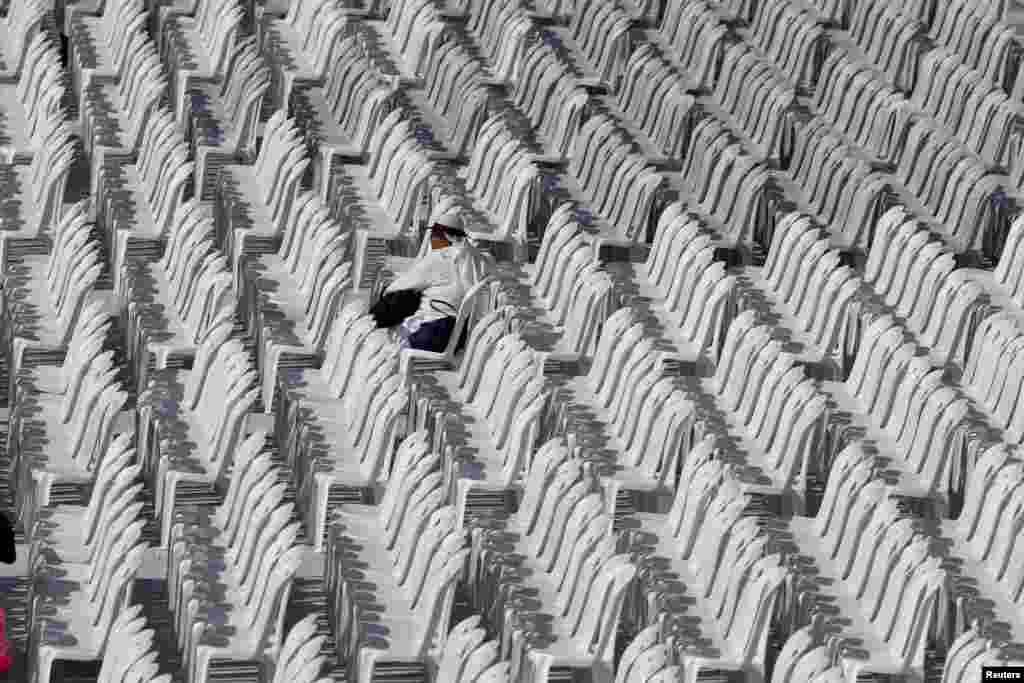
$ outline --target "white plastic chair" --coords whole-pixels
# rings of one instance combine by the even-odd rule
[[[1,128],[4,136],[4,143],[0,149],[0,156],[6,163],[29,164],[49,132],[58,127],[66,116],[62,105],[65,92],[63,85],[64,72],[61,66],[59,55],[45,32],[39,32],[27,45],[20,74],[15,83],[3,83],[0,87],[4,103],[2,109],[4,120]]]
[[[137,545],[132,548],[123,548],[122,553],[104,557],[102,572],[94,585],[70,593],[68,603],[56,609],[56,614],[37,623],[29,648],[34,654],[28,680],[41,683],[49,680],[54,662],[60,659],[87,661],[99,659],[106,646],[115,617],[124,610],[131,598],[131,584],[142,561],[145,545]],[[64,623],[63,630],[74,637],[74,645],[67,645],[48,637],[47,623]]]
[[[225,43],[230,48],[223,76],[217,79],[197,75],[181,70],[178,93],[181,98],[176,104],[179,124],[187,120],[191,146],[196,162],[196,183],[197,193],[201,199],[213,199],[219,171],[224,165],[251,160],[255,153],[257,135],[264,97],[270,86],[269,70],[255,46],[255,39],[250,37],[240,41]]]
[[[292,119],[287,118],[283,109],[272,115],[266,124],[259,153],[252,165],[234,164],[221,166],[217,200],[223,224],[218,226],[225,250],[231,261],[233,274],[241,292],[243,259],[272,252],[277,238],[287,245],[286,232],[294,224],[300,193],[300,181],[309,163],[299,130]]]
[[[214,325],[234,313],[236,297],[224,254],[212,246],[212,217],[193,199],[176,211],[175,223],[162,258],[154,263],[135,262],[120,278],[115,278],[123,304],[127,309],[125,316],[128,333],[127,355],[130,363],[135,366],[141,389],[144,385],[149,366],[159,370],[167,368],[171,362],[192,357],[201,341]]]
[[[184,131],[189,115],[191,90],[198,81],[224,82],[232,76],[231,60],[234,54],[239,54],[238,50],[255,49],[254,39],[239,41],[243,12],[242,4],[228,0],[201,0],[196,3],[194,18],[178,12],[160,10],[161,14],[156,35],[157,45],[165,62],[171,67],[171,103],[179,129]],[[227,127],[231,122],[222,120],[221,125]]]

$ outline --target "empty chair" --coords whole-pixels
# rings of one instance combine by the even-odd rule
[[[155,641],[155,632],[140,613],[139,606],[135,605],[120,613],[111,629],[109,640],[119,644],[105,653],[97,679],[99,683],[110,683],[123,680],[136,680],[142,683],[167,683],[170,679],[171,674],[157,675],[159,671],[157,652],[153,648]],[[125,678],[131,676],[135,678]]]
[[[397,369],[399,350],[386,331],[377,329],[375,320],[367,314],[365,301],[355,300],[341,307],[332,323],[325,345],[323,362],[319,368],[282,368],[278,378],[276,390],[278,404],[275,421],[275,431],[283,453],[290,454],[294,452],[301,422],[311,409],[315,412],[317,404],[342,399],[362,381],[373,374],[381,364],[392,364]]]
[[[483,82],[486,78],[486,65],[463,34],[451,30],[447,20],[448,10],[438,3],[413,0],[396,2],[384,21],[361,21],[354,31],[362,34],[364,59],[369,59],[374,68],[365,70],[367,76],[385,79],[381,85],[390,85],[397,99],[414,113],[419,122],[418,133],[426,144],[454,158],[465,158],[481,124],[490,114],[489,107],[497,102]],[[378,107],[369,101],[363,109],[364,114],[372,114]],[[386,96],[378,90],[378,98]]]
[[[258,537],[243,546],[247,559],[237,563],[229,563],[229,567],[216,575],[216,580],[228,587],[227,600],[220,601],[204,596],[201,601],[192,597],[201,595],[199,582],[191,589],[186,585],[181,598],[189,600],[180,605],[179,637],[184,653],[186,680],[192,683],[206,682],[212,661],[248,661],[258,657],[266,635],[279,640],[283,638],[283,618],[292,580],[301,562],[304,550],[293,542],[299,526],[294,524],[282,530],[278,524],[269,524]],[[226,615],[222,624],[209,624],[210,615]]]
[[[668,606],[666,632],[673,635],[685,670],[695,670],[688,680],[695,680],[701,667],[763,675],[769,620],[786,573],[777,556],[767,553],[769,537],[759,529],[754,518],[743,515],[749,500],[732,474],[720,461],[713,460],[710,441],[695,448],[682,471],[674,503],[668,515],[643,514],[640,527],[629,532],[630,541],[646,549],[642,552],[663,562],[662,569],[651,572],[641,580],[636,601],[631,606],[643,624],[651,624],[655,617],[645,607],[654,604],[654,593]],[[673,623],[680,615],[677,600],[691,601],[702,616],[699,635]],[[676,581],[658,581],[662,572],[675,573]]]
[[[911,89],[917,70],[918,48],[925,36],[924,26],[914,18],[906,15],[886,2],[866,1],[857,3],[848,17],[848,28],[842,38],[833,41],[833,49],[848,52],[854,59],[869,63],[876,69],[876,73],[889,84],[901,89]]]
[[[90,177],[94,187],[98,185],[100,169],[104,167],[106,157],[129,157],[141,151],[146,128],[156,120],[154,114],[166,95],[167,79],[153,42],[144,33],[134,33],[131,38],[116,81],[96,79],[85,87],[81,94],[80,115],[83,125],[83,142],[91,163]]]
[[[1019,114],[1004,91],[961,62],[957,54],[938,48],[921,58],[921,73],[910,96],[911,103],[953,135],[986,166],[1002,169],[1015,178],[1021,176],[1020,162],[1014,150],[1020,147],[1016,132]]]
[[[739,43],[724,50],[722,72],[711,95],[697,100],[700,108],[723,123],[743,141],[745,150],[760,160],[778,163],[784,152],[782,135],[788,121],[789,111],[795,102],[796,91],[790,83],[775,72],[774,68],[745,43]]]
[[[395,368],[385,366],[343,400],[333,402],[336,412],[328,413],[324,404],[315,416],[309,416],[301,428],[300,444],[293,463],[306,506],[304,510],[308,533],[317,549],[322,548],[332,498],[336,500],[350,490],[361,494],[361,490],[373,488],[386,481],[391,472],[393,459],[393,444],[403,424],[400,419],[408,404],[409,394]]]
[[[482,546],[471,579],[495,578],[476,585],[475,599],[486,604],[504,638],[522,638],[526,629],[536,633],[522,663],[521,674],[544,682],[557,671],[588,671],[598,680],[612,680],[612,645],[626,595],[637,570],[626,555],[618,555],[604,498],[594,490],[595,479],[576,463],[565,462],[548,486],[543,506],[520,515],[504,530],[498,527],[479,540],[496,542],[492,547]],[[508,557],[507,552],[521,557],[523,572],[514,574],[496,571]],[[533,604],[515,599],[518,593],[535,596]],[[537,515],[531,531],[522,525],[532,513]]]
[[[14,83],[3,83],[0,87],[4,103],[0,110],[3,115],[0,132],[3,142],[0,146],[5,163],[28,164],[52,130],[60,125],[66,115],[62,104],[66,93],[63,81],[65,74],[60,61],[60,56],[47,33],[37,33],[25,49],[24,67]]]
[[[727,127],[715,117],[706,117],[695,126],[681,172],[680,208],[693,213],[699,217],[707,230],[712,233],[718,246],[737,250],[748,258],[756,251],[768,246],[773,228],[775,183],[768,166],[760,159],[744,150],[744,145],[734,141]]]
[[[103,267],[97,242],[91,239],[92,226],[86,220],[86,202],[80,202],[70,207],[55,229],[52,250],[48,256],[27,256],[9,269],[5,284],[4,302],[7,327],[5,337],[12,355],[11,360],[20,368],[26,356],[38,356],[49,350],[66,348],[75,330],[79,318],[88,304]]]
[[[695,85],[708,90],[713,89],[718,73],[718,66],[730,35],[728,29],[715,10],[716,5],[702,0],[668,3],[663,14],[657,35],[665,48],[664,54],[678,64]]]
[[[633,493],[664,493],[672,490],[675,470],[679,461],[690,449],[690,434],[696,415],[695,406],[667,372],[662,354],[649,339],[644,337],[641,323],[633,323],[628,311],[623,310],[613,315],[606,325],[587,375],[570,378],[556,393],[549,428],[556,433],[564,433],[576,443],[589,460],[600,465],[609,495],[630,497]]]
[[[856,331],[850,328],[860,309],[859,297],[864,284],[851,267],[843,265],[840,253],[831,248],[827,236],[817,229],[808,216],[792,214],[779,219],[765,265],[761,268],[751,267],[744,268],[738,297],[740,309],[749,307],[772,321],[775,327],[788,338],[792,352],[805,364],[829,376],[845,376],[855,354],[857,346]]]
[[[112,441],[108,452],[99,464],[93,491],[89,494],[88,505],[58,505],[42,511],[29,535],[31,542],[29,566],[34,566],[34,560],[41,554],[55,553],[64,560],[83,561],[89,552],[97,547],[105,526],[141,491],[142,485],[135,483],[141,468],[137,465],[127,465],[135,456],[134,450],[130,448],[130,434],[121,434]]]
[[[664,668],[670,657],[669,649],[663,641],[660,625],[654,624],[639,630],[622,653],[618,663],[615,678],[615,683],[633,683],[633,681],[647,681],[653,675]]]
[[[776,661],[772,677],[772,683],[782,683],[786,681],[805,681],[808,674],[808,660],[813,658],[819,659],[819,652],[826,649],[822,647],[824,640],[824,616],[819,612],[813,619],[811,624],[795,631],[786,641]]]
[[[441,27],[440,32],[449,42],[437,45],[431,50],[421,49],[418,72],[422,77],[424,88],[403,88],[401,95],[422,119],[419,135],[434,145],[442,148],[457,159],[468,159],[484,123],[496,105],[495,94],[487,79],[487,66],[460,41],[449,35]],[[372,100],[363,109],[363,120],[377,116],[382,107]],[[390,95],[381,88],[389,84],[374,87],[375,100],[382,101]],[[431,32],[423,31],[421,41],[428,44],[434,40]],[[418,57],[407,50],[407,61]],[[407,25],[419,28],[417,20]],[[424,3],[407,2],[406,6]]]
[[[847,620],[839,635],[839,661],[849,671],[864,670],[900,676],[922,671],[924,663],[924,644],[933,628],[934,612],[930,608],[943,589],[945,578],[937,557],[931,554],[928,539],[916,531],[913,520],[902,516],[884,481],[874,475],[871,460],[864,458],[863,452],[853,449],[844,452],[836,462],[836,469],[830,476],[822,507],[815,519],[797,518],[791,524],[799,551],[814,558],[815,569],[843,584],[833,589],[819,588],[807,583],[808,605],[829,602],[836,605],[836,618]],[[857,642],[845,642],[847,634]],[[844,595],[833,603],[833,595]]]
[[[171,79],[170,103],[180,130],[184,131],[190,115],[191,92],[195,80],[212,80],[223,85],[232,75],[233,68],[238,66],[239,43],[255,52],[255,39],[239,40],[243,11],[242,5],[234,0],[201,0],[196,3],[195,17],[170,12],[159,29],[157,42],[162,58],[167,65]],[[225,127],[235,122],[221,121]]]
[[[559,49],[570,56],[571,64],[586,82],[603,84],[613,93],[618,91],[624,75],[623,71],[631,46],[631,31],[634,27],[635,17],[621,4],[581,3],[571,15],[569,25],[566,29],[551,28],[546,38],[547,42],[555,40]]]
[[[1024,497],[1024,471],[1018,453],[1002,445],[996,445],[983,452],[968,475],[963,507],[957,520],[944,522],[941,528],[943,541],[950,541],[949,553],[960,562],[952,593],[957,597],[956,624],[962,628],[978,619],[999,623],[1008,640],[1016,642],[1024,625],[1020,617],[1024,577],[1015,559],[1022,551],[1016,530],[1022,520]]]
[[[325,344],[332,316],[342,301],[346,291],[351,289],[349,251],[349,235],[342,232],[341,226],[329,218],[328,213],[312,193],[304,193],[294,205],[283,236],[281,253],[262,256],[256,263],[249,262],[244,276],[246,289],[245,300],[249,327],[256,336],[257,360],[262,380],[262,397],[267,413],[273,410],[279,371],[281,367],[308,366],[317,362]]]
[[[975,5],[965,2],[952,2],[947,5],[937,6],[929,34],[936,42],[955,52],[966,65],[984,75],[989,81],[1012,95],[1019,82],[1019,67],[1015,67],[1011,58],[1013,37],[1015,33],[1012,27],[1004,23],[1005,19],[993,13],[986,13],[986,2]]]
[[[800,211],[812,217],[828,230],[832,245],[842,249],[866,249],[871,243],[873,222],[879,209],[878,194],[891,179],[878,171],[885,168],[883,162],[876,160],[873,148],[865,150],[836,131],[831,123],[819,117],[796,123],[791,160],[785,176],[776,178],[776,183],[781,186]],[[855,191],[833,192],[836,187],[858,188],[859,193]],[[884,143],[878,143],[877,147],[884,147]]]
[[[3,215],[3,231],[0,235],[0,267],[5,273],[9,258],[30,254],[46,253],[53,231],[63,214],[63,201],[69,175],[77,153],[78,143],[67,124],[51,128],[39,142],[39,148],[29,165],[0,165],[0,179],[6,195],[14,203]]]
[[[142,454],[147,475],[154,489],[157,516],[161,523],[161,547],[166,547],[176,511],[191,494],[200,496],[214,487],[230,465],[232,453],[243,439],[245,417],[258,399],[257,376],[241,343],[231,338],[222,344],[214,353],[205,370],[206,376],[193,406],[179,404],[172,400],[164,400],[155,419],[154,436],[149,443],[149,452]]]
[[[133,364],[140,387],[144,386],[148,368],[163,369],[171,362],[191,357],[200,341],[213,325],[223,317],[232,315],[235,311],[236,297],[224,255],[212,245],[213,219],[198,202],[191,200],[179,208],[162,257],[157,262],[136,262],[117,282],[122,303],[127,309],[125,317],[129,332],[127,350],[128,363]]]
[[[97,468],[106,453],[113,435],[115,419],[127,400],[116,379],[117,371],[112,360],[112,354],[106,353],[92,361],[76,394],[35,404],[29,402],[16,408],[18,432],[12,432],[8,451],[13,455],[12,479],[17,481],[16,501],[27,528],[31,528],[37,511],[48,503],[56,484],[87,485],[93,483]]]
[[[122,75],[123,65],[138,44],[135,39],[143,32],[147,18],[143,3],[138,0],[113,0],[103,5],[101,14],[93,14],[87,11],[77,11],[73,6],[65,15],[65,32],[69,40],[69,67],[75,102],[83,102],[85,89],[96,79],[117,78]]]
[[[993,307],[1007,310],[1019,316],[1024,310],[1024,235],[1024,220],[1019,217],[1012,222],[996,267],[992,270],[964,269],[965,274],[983,287]]]
[[[637,320],[645,323],[646,333],[665,350],[664,364],[670,366],[687,368],[687,372],[705,374],[713,368],[719,356],[724,335],[742,290],[735,275],[730,273],[724,261],[717,259],[712,235],[707,232],[698,216],[687,211],[680,204],[671,204],[659,217],[653,242],[645,262],[607,264],[625,301],[637,312]],[[542,248],[538,263],[548,263]],[[552,247],[559,243],[552,238]]]
[[[196,192],[203,199],[213,198],[219,169],[226,164],[249,161],[254,155],[263,99],[270,86],[270,73],[251,37],[229,45],[228,56],[223,77],[216,80],[201,80],[184,95],[185,102],[177,102],[179,122],[186,117],[192,150],[196,160]]]
[[[65,396],[76,392],[81,375],[92,361],[104,350],[111,327],[111,318],[100,301],[93,301],[85,306],[79,314],[66,348],[32,348],[31,339],[14,339],[9,349],[10,377],[10,405],[17,405],[23,396],[42,394]]]
[[[557,159],[563,159],[568,155],[575,131],[583,120],[585,109],[594,102],[584,83],[577,77],[551,43],[559,44],[555,35],[539,43],[524,41],[521,52],[506,51],[507,60],[496,62],[495,69],[498,75],[512,78],[511,99],[516,107],[516,112],[507,112],[506,116],[513,120],[520,111],[541,147]],[[532,30],[532,24],[524,15],[519,17]],[[502,39],[497,44],[507,45]]]
[[[320,81],[328,75],[337,47],[337,43],[353,31],[346,11],[324,0],[307,0],[289,5],[287,14],[282,18],[265,11],[256,24],[257,45],[261,51],[269,57],[268,64],[273,72],[274,88],[272,96],[276,107],[288,109],[295,84]]]
[[[894,206],[879,219],[865,269],[866,280],[876,296],[869,306],[877,313],[888,312],[900,316],[921,345],[929,350],[930,356],[938,366],[964,367],[972,352],[971,346],[973,331],[988,312],[983,287],[962,270],[956,269],[953,254],[931,235],[900,206]]]
[[[597,680],[610,680],[612,671],[612,647],[625,597],[637,570],[626,555],[613,555],[607,558],[608,550],[595,551],[594,556],[605,555],[596,568],[593,562],[581,569],[573,587],[579,593],[574,598],[573,608],[568,616],[555,618],[551,626],[555,639],[528,650],[525,667],[534,680],[547,681],[555,671],[580,670],[595,672]]]
[[[324,640],[324,636],[313,636],[316,632],[316,615],[310,615],[292,627],[284,641],[278,649],[273,667],[272,683],[313,683],[320,680],[318,675],[324,666],[325,658],[320,652]]]
[[[527,321],[525,314],[520,317],[524,325],[521,332],[535,348],[555,355],[548,360],[571,363],[575,359],[592,356],[598,341],[601,326],[613,311],[613,278],[598,267],[596,255],[586,239],[586,233],[575,223],[569,206],[560,206],[553,214],[545,230],[538,262],[524,271],[507,269],[503,275],[503,290],[500,296],[505,302],[540,313]]]
[[[843,51],[837,50],[829,55],[822,66],[821,75],[813,97],[815,115],[830,124],[830,133],[854,143],[871,158],[883,162],[893,162],[899,153],[903,134],[912,110],[905,96],[882,79],[877,78],[870,65],[853,59]]]
[[[1007,664],[1001,651],[985,634],[979,624],[975,623],[971,628],[963,632],[950,646],[942,671],[942,683],[963,683],[982,676],[982,666],[1003,666]]]
[[[856,360],[845,382],[823,382],[822,388],[834,402],[833,415],[842,416],[844,424],[837,423],[830,441],[840,448],[852,441],[864,439],[869,449],[886,460],[886,466],[900,495],[916,499],[928,505],[933,512],[941,515],[947,512],[951,488],[948,480],[954,435],[966,427],[969,401],[943,382],[943,370],[934,368],[927,358],[917,354],[917,346],[904,341],[902,329],[895,324],[891,316],[880,316],[865,328]]]
[[[454,511],[450,506],[442,506],[439,477],[436,473],[419,479],[403,517],[396,521],[392,544],[379,536],[348,535],[346,526],[331,534],[328,546],[328,568],[329,603],[338,639],[340,655],[358,667],[353,673],[353,680],[368,683],[373,680],[375,671],[385,672],[390,667],[420,667],[425,666],[430,642],[443,643],[450,617],[452,594],[458,574],[462,571],[469,554],[463,533],[455,526]],[[362,566],[359,574],[376,584],[370,594],[364,593],[350,573],[354,561]],[[384,609],[366,611],[374,602]]]
[[[15,79],[22,75],[29,46],[35,37],[46,32],[45,24],[48,18],[52,18],[52,6],[33,0],[16,0],[8,5],[6,14],[0,21],[0,32],[2,48],[0,59],[3,65],[0,75],[8,79]]]
[[[473,498],[484,491],[491,494],[518,486],[524,476],[541,432],[543,415],[547,408],[550,392],[543,378],[543,358],[515,335],[497,336],[505,325],[500,312],[485,317],[474,330],[468,343],[467,354],[458,372],[445,372],[444,386],[433,389],[418,386],[415,418],[434,416],[431,426],[435,447],[444,455],[461,523]],[[471,422],[479,426],[463,434],[462,425]]]
[[[285,238],[287,226],[293,226],[297,211],[295,207],[301,188],[301,181],[310,161],[299,130],[282,110],[273,114],[266,124],[259,153],[253,164],[229,164],[221,167],[215,194],[217,227],[220,242],[231,262],[231,269],[237,287],[242,291],[243,260],[271,252],[278,240],[294,249],[293,240]]]
[[[487,633],[481,626],[481,619],[477,614],[454,625],[448,634],[443,648],[437,656],[437,674],[436,679],[438,683],[454,683],[461,680],[474,680],[480,673],[480,667],[476,666],[473,671],[466,671],[470,659],[481,659],[475,653],[486,645]],[[497,655],[496,651],[485,659],[492,659],[484,667],[493,662]]]
[[[787,0],[753,4],[754,14],[749,30],[741,32],[746,41],[753,45],[766,57],[771,60],[793,85],[804,91],[813,90],[817,82],[823,60],[829,48],[828,34],[817,12],[807,8],[808,3],[798,3]]]
[[[826,395],[817,388],[817,383],[806,376],[804,369],[773,335],[771,328],[754,324],[757,316],[747,310],[733,320],[726,335],[720,360],[712,376],[687,383],[685,393],[695,405],[702,406],[694,420],[703,425],[699,433],[715,437],[726,458],[735,464],[748,489],[779,500],[784,505],[798,511],[806,506],[807,476],[815,468],[814,455],[825,437],[827,424]]]
[[[1021,345],[1024,341],[1015,318],[1005,314],[997,314],[984,319],[975,332],[976,338],[971,354],[966,360],[960,380],[960,385],[972,402],[972,407],[994,432],[994,436],[1000,440],[1014,444],[1020,443],[1024,435],[1024,419],[1018,397],[1022,381],[1016,371],[1023,359],[1021,355]]]
[[[97,221],[104,233],[106,250],[111,256],[115,291],[120,291],[126,268],[133,260],[155,260],[154,244],[173,233],[172,228],[184,203],[187,186],[192,179],[195,165],[189,158],[188,146],[175,128],[172,114],[165,109],[154,108],[145,127],[134,163],[121,163],[116,156],[97,169],[95,192],[98,198],[95,209]]]
[[[614,120],[604,114],[590,117],[580,128],[572,140],[566,172],[560,176],[557,185],[563,187],[568,196],[585,206],[592,218],[589,231],[595,234],[595,245],[598,249],[605,244],[624,246],[646,241],[648,230],[659,196],[667,182],[664,176],[642,156],[632,151],[631,141]]]
[[[100,658],[105,650],[117,615],[123,612],[130,602],[132,583],[142,561],[146,546],[142,544],[130,545],[122,542],[114,551],[99,558],[100,567],[95,581],[80,587],[66,589],[66,593],[40,596],[40,603],[45,606],[54,605],[54,614],[41,623],[34,633],[28,649],[32,654],[29,674],[27,680],[40,683],[49,681],[54,663],[59,660],[94,661]],[[61,624],[62,631],[73,637],[71,644],[59,636],[55,638],[46,624]],[[117,645],[110,649],[116,651]]]
[[[279,87],[288,87],[290,112],[315,151],[312,161],[313,173],[313,187],[325,202],[330,198],[329,190],[335,173],[348,159],[367,159],[375,132],[398,103],[399,99],[393,80],[384,76],[383,65],[378,64],[373,51],[367,56],[365,43],[371,39],[366,36],[368,29],[362,24],[348,24],[346,34],[338,39],[322,82],[297,81],[290,87],[287,74],[281,77],[287,80]]]
[[[290,517],[290,509],[281,507],[286,489],[280,479],[280,472],[265,449],[266,433],[256,432],[241,442],[234,456],[232,466],[237,468],[228,481],[224,495],[213,505],[184,509],[175,515],[170,531],[170,544],[166,559],[169,609],[180,618],[184,613],[183,590],[195,588],[188,585],[192,571],[192,560],[231,560],[232,566],[249,558],[241,553],[244,543],[246,552],[252,554],[255,528],[247,528],[245,521],[251,518],[264,525],[273,517],[278,532]],[[201,572],[207,567],[197,566],[196,579],[209,579]],[[215,573],[225,568],[222,563],[210,567]],[[179,639],[186,635],[179,631]]]
[[[619,121],[635,139],[648,158],[678,159],[683,156],[688,138],[699,112],[696,97],[690,93],[693,84],[685,73],[677,71],[664,53],[652,43],[644,43],[637,46],[624,66],[623,82],[613,102],[604,101]]]

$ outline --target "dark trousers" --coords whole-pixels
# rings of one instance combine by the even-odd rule
[[[455,328],[456,317],[450,316],[438,320],[422,323],[418,329],[407,337],[410,348],[440,353],[444,352]],[[465,343],[468,331],[464,329],[456,349],[461,350]]]

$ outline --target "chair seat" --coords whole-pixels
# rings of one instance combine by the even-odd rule
[[[807,322],[798,316],[790,305],[781,301],[763,277],[762,269],[753,267],[745,267],[740,280],[763,298],[765,312],[774,319],[774,327],[785,331],[787,352],[793,354],[798,362],[810,368],[820,368],[827,376],[836,374],[833,359],[829,357],[828,350],[817,344],[811,334],[806,330]],[[843,339],[838,342],[837,349],[846,349],[855,341]]]
[[[116,79],[118,75],[118,70],[114,58],[113,46],[105,41],[98,39],[101,33],[104,20],[101,16],[75,13],[69,20],[70,26],[70,32],[68,36],[75,54],[80,55],[84,73],[93,78]]]
[[[998,581],[992,569],[968,554],[959,542],[954,542],[949,551],[956,563],[957,571],[953,583],[962,583],[978,591],[988,613],[994,622],[1009,625],[1008,633],[1019,639],[1024,630],[1024,617],[1019,603],[1013,601],[1005,581]],[[948,528],[944,523],[942,536],[943,540],[948,540],[952,537],[945,532]],[[1012,574],[1014,570],[1011,564],[1006,570]]]
[[[15,86],[0,83],[0,102],[4,102],[0,109],[0,162],[7,164],[28,165],[37,148],[29,137],[29,124],[27,112],[22,104],[15,95]],[[4,68],[0,57],[0,69]]]
[[[220,167],[220,176],[224,191],[230,195],[230,205],[232,210],[228,217],[231,223],[230,229],[248,229],[254,233],[274,235],[271,209],[260,198],[266,192],[253,166],[238,164],[231,164]]]
[[[0,21],[0,79],[7,80],[16,80],[20,74],[15,70],[14,63],[18,56],[11,53],[10,46],[14,44],[14,40],[11,37],[11,29],[6,19]]]
[[[866,414],[860,401],[848,394],[844,382],[822,382],[821,389],[830,399],[829,413],[834,416],[842,415],[844,431],[849,431],[856,440],[861,442],[877,457],[883,459],[886,477],[890,479],[898,495],[913,499],[924,500],[945,498],[945,492],[936,489],[920,474],[914,471],[906,460],[907,454],[906,448],[896,440],[896,436],[878,428],[870,416]]]
[[[1007,287],[996,281],[991,271],[972,268],[966,268],[959,271],[982,286],[989,298],[990,305],[1024,320],[1024,297],[1014,295]]]
[[[83,93],[83,109],[87,111],[92,121],[91,130],[93,139],[86,142],[93,147],[103,147],[108,149],[107,154],[132,154],[134,141],[127,138],[130,122],[126,110],[128,105],[121,96],[120,86],[109,81],[98,81],[88,85]]]
[[[637,123],[625,114],[619,105],[616,96],[607,95],[596,97],[615,119],[622,129],[636,144],[640,153],[648,159],[650,163],[661,167],[674,169],[678,167],[678,161],[668,156],[668,151],[659,147]],[[681,81],[682,87],[687,90],[696,90],[700,85],[693,81],[687,74],[677,74]]]
[[[265,50],[274,56],[272,63],[278,68],[288,72],[295,78],[299,80],[314,80],[317,76],[313,69],[314,63],[314,56],[301,47],[307,36],[298,34],[295,28],[282,19],[275,18],[271,15],[264,15],[261,23],[262,41]]]
[[[0,166],[0,187],[6,196],[4,209],[0,214],[0,240],[40,238],[44,235],[25,226],[38,225],[44,207],[36,205],[29,190],[31,183],[31,167],[27,165]]]
[[[380,519],[380,509],[375,505],[363,505],[351,503],[344,503],[332,510],[330,522],[331,526],[338,529],[339,534],[343,540],[365,541],[371,543],[379,542],[384,536],[385,528]]]
[[[62,367],[58,366],[45,366],[41,365],[23,369],[19,380],[24,382],[30,387],[33,394],[46,395],[62,395],[66,388],[66,376]]]
[[[842,636],[855,642],[860,639],[856,647],[870,653],[870,663],[866,669],[873,672],[897,674],[904,671],[900,663],[900,659],[882,639],[865,615],[860,601],[853,592],[851,584],[839,578],[834,564],[826,555],[820,543],[815,543],[806,531],[811,521],[807,518],[793,518],[792,523],[796,528],[797,538],[803,541],[799,544],[800,553],[813,559],[814,566],[821,571],[816,577],[816,582],[823,597],[843,620]]]
[[[292,109],[297,120],[301,121],[303,128],[308,136],[315,139],[318,150],[329,164],[335,155],[351,158],[360,157],[362,152],[337,121],[337,117],[328,105],[326,88],[318,84],[295,88],[292,93]]]
[[[401,237],[407,230],[402,226],[397,226],[374,195],[370,182],[368,167],[352,164],[344,164],[336,172],[334,182],[334,195],[332,199],[344,214],[340,219],[349,223],[355,228],[367,231],[371,238],[392,240]]]
[[[112,202],[114,207],[118,206],[119,200],[127,203],[127,215],[119,211],[114,212],[114,229],[118,231],[126,230],[132,232],[134,236],[150,239],[159,238],[162,232],[152,208],[146,197],[145,185],[137,167],[133,164],[118,165],[115,177],[119,182],[115,185],[118,198]]]
[[[198,78],[213,78],[217,76],[214,60],[209,50],[209,46],[205,37],[199,29],[199,19],[186,16],[178,15],[169,18],[166,28],[167,36],[179,58],[178,69]]]
[[[193,84],[192,95],[204,98],[204,109],[200,112],[194,112],[191,119],[194,128],[192,132],[192,143],[197,148],[213,148],[223,153],[237,154],[239,141],[238,128],[241,122],[234,120],[225,113],[223,100],[220,96],[221,82],[214,75],[203,73],[197,75],[198,83]],[[215,130],[220,130],[219,142],[214,142],[210,133]]]

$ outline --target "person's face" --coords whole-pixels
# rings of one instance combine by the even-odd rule
[[[431,237],[431,245],[433,250],[443,249],[451,246],[451,244],[444,232],[437,230],[433,230]]]

